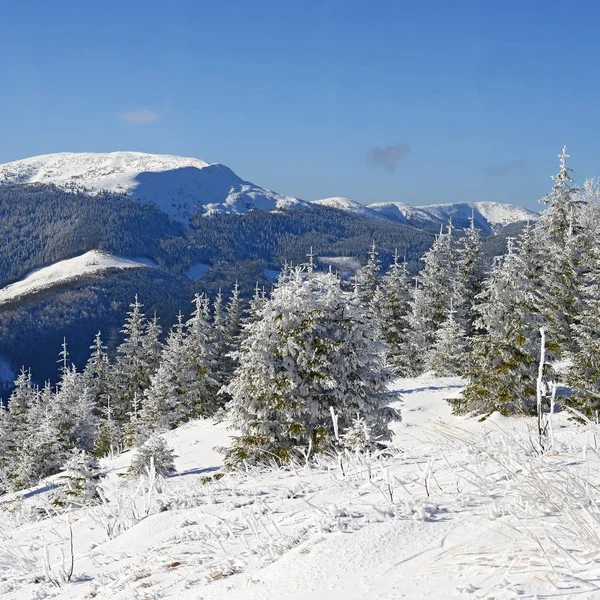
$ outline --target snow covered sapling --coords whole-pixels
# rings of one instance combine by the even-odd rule
[[[176,473],[174,461],[175,456],[174,453],[168,446],[163,438],[159,436],[153,436],[146,441],[144,445],[137,450],[129,467],[128,474],[132,476],[136,476],[147,475],[153,468],[157,475],[166,476]]]
[[[98,461],[84,450],[79,450],[74,452],[68,460],[65,466],[65,473],[60,477],[59,482],[61,489],[57,497],[55,498],[54,503],[62,506],[69,504],[90,504],[99,500],[98,488],[100,481],[100,467]]]
[[[363,453],[368,452],[371,446],[370,431],[366,421],[358,413],[350,426],[340,436],[341,445],[347,450],[354,453]]]

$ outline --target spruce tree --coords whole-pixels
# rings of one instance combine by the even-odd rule
[[[418,356],[428,351],[433,345],[435,341],[435,333],[445,321],[450,307],[450,300],[454,295],[456,286],[457,270],[456,244],[453,235],[453,227],[450,221],[446,233],[442,230],[435,240],[432,246],[425,254],[422,259],[424,266],[417,279],[417,284],[413,289],[409,321],[413,334],[413,352]]]
[[[532,279],[528,265],[529,237],[526,232],[517,252],[510,239],[507,255],[496,258],[489,277],[484,283],[484,289],[478,297],[476,327],[478,332],[473,336],[467,385],[461,399],[454,402],[455,411],[461,413],[473,413],[487,415],[495,411],[507,414],[529,412],[535,404],[536,390],[537,363],[539,352],[539,318],[536,311],[536,282]]]
[[[149,475],[153,468],[156,475],[165,476],[173,475],[176,471],[174,461],[175,457],[174,453],[168,446],[164,438],[157,436],[152,436],[139,448],[136,450],[127,473],[131,476],[138,477],[144,475]]]
[[[411,290],[409,274],[405,262],[400,265],[397,249],[394,255],[394,261],[387,272],[382,278],[376,290],[371,303],[369,312],[374,332],[388,345],[388,361],[395,374],[406,377],[416,374],[413,369],[413,361],[410,355],[410,340],[411,334],[408,321],[408,317],[410,310]]]
[[[467,354],[467,343],[465,333],[460,324],[454,317],[454,312],[451,308],[447,319],[437,331],[435,335],[435,341],[433,346],[426,355],[425,364],[425,370],[430,372],[435,376],[439,377],[458,376],[464,374],[468,364]]]
[[[578,410],[587,416],[595,419],[600,409],[600,248],[596,246],[589,251],[588,270],[580,282],[581,307],[576,321],[571,328],[576,344],[576,349],[571,356],[571,364],[567,377],[567,382],[574,392],[570,400]]]
[[[152,377],[150,385],[146,392],[139,418],[141,429],[146,432],[143,437],[147,438],[150,434],[170,429],[182,421],[185,413],[185,404],[184,397],[187,391],[182,379],[185,375],[184,338],[184,325],[181,313],[179,313],[177,322],[169,333],[164,349],[161,355],[160,366]]]
[[[299,267],[281,277],[271,296],[260,312],[260,319],[247,325],[247,335],[238,354],[239,366],[227,390],[232,398],[229,408],[230,424],[241,432],[226,453],[225,462],[231,468],[244,461],[255,463],[275,458],[286,461],[293,457],[300,446],[316,453],[330,448],[334,438],[330,412],[332,407],[338,416],[341,430],[350,427],[357,414],[363,418],[373,433],[373,440],[382,441],[390,438],[388,423],[395,413],[386,407],[386,384],[391,376],[385,365],[383,345],[375,341],[375,335],[358,302],[353,301],[352,294],[342,290],[340,280],[332,274],[316,273],[305,267]]]
[[[366,265],[359,271],[358,276],[359,287],[361,299],[364,305],[367,306],[371,303],[378,287],[379,273],[381,265],[375,243],[373,240],[371,248],[368,254],[368,260]]]
[[[481,234],[475,227],[474,216],[470,217],[470,227],[466,229],[464,237],[460,239],[457,250],[456,284],[452,294],[456,321],[467,337],[473,335],[475,313],[474,309],[476,296],[481,292],[484,275],[483,255],[481,249]]]
[[[145,334],[147,328],[146,319],[142,311],[143,306],[136,295],[134,301],[131,305],[121,332],[125,337],[117,349],[117,357],[112,374],[110,394],[112,409],[112,417],[118,425],[127,422],[131,410],[134,397],[142,397],[150,382],[151,370],[148,360],[147,340]]]
[[[580,223],[585,199],[572,184],[571,170],[567,165],[568,155],[565,147],[559,156],[560,166],[558,174],[553,176],[554,184],[550,193],[546,195],[542,201],[548,206],[536,224],[534,229],[536,256],[542,280],[542,295],[538,309],[543,318],[549,343],[549,349],[554,357],[561,357],[574,350],[571,329],[574,322],[574,316],[579,309],[578,282],[581,272],[581,258],[587,241]]]
[[[76,506],[89,505],[100,500],[100,496],[98,490],[101,478],[100,466],[96,458],[90,455],[84,450],[75,450],[70,454],[65,465],[65,473],[59,478],[60,492],[54,497],[54,503],[62,507],[72,505]]]
[[[85,385],[92,395],[97,406],[97,411],[106,406],[107,398],[109,391],[109,382],[111,367],[106,347],[102,340],[100,330],[96,335],[93,343],[90,349],[92,351],[83,372],[83,376]]]

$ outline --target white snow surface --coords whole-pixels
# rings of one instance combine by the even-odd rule
[[[0,304],[5,303],[59,284],[64,283],[82,276],[97,273],[111,269],[125,269],[156,266],[151,260],[143,258],[125,258],[116,256],[96,250],[92,250],[82,255],[69,259],[63,260],[48,266],[35,270],[22,279],[0,289]]]
[[[394,424],[395,439],[388,453],[366,457],[348,455],[307,465],[302,462],[292,468],[254,469],[226,475],[218,481],[209,480],[221,463],[214,446],[227,445],[230,433],[224,425],[198,420],[164,435],[177,454],[177,475],[150,486],[147,479],[130,482],[120,476],[129,464],[131,452],[103,461],[105,504],[57,512],[48,502],[56,477],[27,492],[5,497],[0,504],[0,597],[9,599],[38,598],[100,599],[169,598],[184,600],[371,600],[467,598],[493,600],[559,598],[566,600],[600,598],[600,455],[597,449],[598,426],[571,424],[563,413],[555,415],[545,453],[540,452],[534,419],[493,416],[485,421],[453,416],[445,399],[460,394],[460,379],[422,377],[397,381],[392,388],[401,394],[402,422]],[[61,570],[70,571],[70,526],[75,554],[71,582],[60,582]],[[58,579],[61,587],[52,586],[47,577]]]
[[[87,153],[71,153],[67,152],[37,156],[0,165],[0,184],[22,184],[31,183],[52,184],[64,189],[82,191],[95,194],[105,191],[122,193],[145,202],[153,203],[172,218],[185,224],[193,213],[244,213],[252,209],[273,210],[300,205],[311,206],[298,199],[267,190],[241,179],[226,166],[218,164],[210,164],[200,159],[166,155],[135,152]]]

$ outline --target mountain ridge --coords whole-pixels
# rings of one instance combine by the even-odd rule
[[[292,208],[310,208],[315,205],[333,208],[371,219],[392,221],[432,231],[452,218],[457,227],[467,227],[472,212],[477,226],[490,235],[506,224],[536,219],[539,215],[527,209],[510,204],[484,201],[434,204],[415,206],[400,202],[385,202],[362,204],[348,198],[336,197],[307,201],[267,189],[240,178],[227,166],[217,163],[211,164],[201,159],[162,154],[153,154],[129,151],[118,151],[107,153],[78,153],[66,152],[36,156],[0,164],[0,184],[49,184],[67,190],[98,194],[107,191],[121,194],[155,205],[172,219],[186,225],[193,214],[211,215],[224,213],[244,214],[250,210],[262,210],[273,211]]]

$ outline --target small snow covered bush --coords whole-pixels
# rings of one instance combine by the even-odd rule
[[[167,445],[163,437],[157,436],[151,436],[137,451],[131,463],[128,473],[132,476],[146,475],[153,468],[156,474],[164,476],[170,475],[176,472],[174,461],[175,456],[173,452]]]
[[[361,453],[366,452],[371,448],[370,430],[365,420],[358,414],[351,426],[341,435],[341,443],[344,448],[352,452]]]

